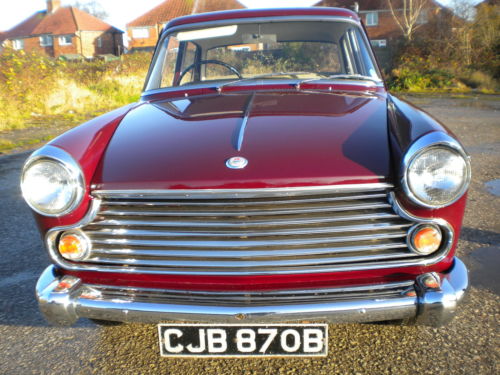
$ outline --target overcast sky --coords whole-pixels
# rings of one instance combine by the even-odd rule
[[[110,16],[106,21],[112,25],[125,31],[125,24],[136,18],[140,15],[146,12],[160,3],[165,0],[146,0],[136,1],[114,0],[97,0]],[[37,11],[46,9],[46,0],[2,0],[3,9],[0,13],[0,30],[4,31],[9,29],[16,25]],[[318,0],[240,0],[245,6],[254,8],[275,7],[308,6],[320,1]],[[75,1],[70,0],[62,0],[62,5],[69,5]],[[452,0],[444,0],[440,3],[448,3]],[[478,0],[470,0],[477,2]]]

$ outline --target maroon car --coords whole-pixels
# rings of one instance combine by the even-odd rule
[[[396,320],[439,327],[451,319],[468,286],[467,269],[455,255],[470,178],[469,157],[451,132],[425,113],[387,92],[359,17],[348,9],[310,8],[305,9],[247,10],[200,14],[172,20],[161,34],[140,101],[101,116],[64,134],[30,155],[22,174],[22,194],[34,212],[53,264],[41,275],[36,289],[40,308],[49,322],[68,325],[83,317],[100,321],[185,322],[159,325],[162,355],[326,355],[327,322],[364,322]],[[306,321],[315,323],[287,324],[282,322]]]

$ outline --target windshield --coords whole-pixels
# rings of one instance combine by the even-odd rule
[[[358,26],[346,21],[286,21],[287,22],[252,23],[236,24],[185,30],[172,33],[164,39],[158,49],[146,88],[148,90],[213,82],[219,86],[242,80],[263,79],[297,79],[301,80],[334,78],[341,79],[359,79],[380,80],[378,71]]]

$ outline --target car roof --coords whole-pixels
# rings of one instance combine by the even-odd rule
[[[348,9],[342,8],[316,7],[311,7],[309,8],[285,8],[263,9],[254,9],[232,10],[198,14],[181,17],[171,20],[167,25],[165,29],[177,26],[206,22],[225,20],[248,18],[275,17],[300,16],[325,16],[330,17],[334,16],[341,17],[346,17],[359,22],[359,17],[355,12]]]

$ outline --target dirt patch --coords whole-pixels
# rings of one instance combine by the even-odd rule
[[[104,112],[93,112],[82,114],[76,114],[70,113],[62,115],[40,116],[36,116],[32,117],[23,129],[19,129],[0,132],[0,154],[16,153],[28,149],[38,147],[56,137],[66,131],[91,119],[103,113]]]

